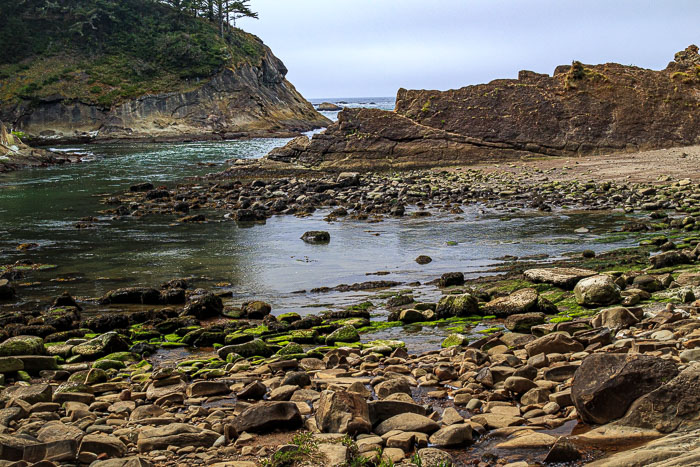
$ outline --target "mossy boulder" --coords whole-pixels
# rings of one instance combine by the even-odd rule
[[[248,358],[256,356],[265,357],[270,357],[280,348],[277,346],[273,346],[266,343],[260,339],[255,339],[252,341],[241,344],[228,345],[218,349],[217,354],[221,359],[226,360],[227,355],[233,353],[237,354],[244,358]]]
[[[288,323],[290,323],[301,320],[301,316],[298,313],[294,312],[287,312],[289,313],[284,313],[280,315],[277,317],[278,321]]]
[[[107,355],[98,360],[110,360],[122,362],[136,362],[140,361],[139,355],[126,351],[120,352],[114,352]]]
[[[288,344],[281,349],[276,353],[279,355],[288,356],[298,354],[303,354],[304,351],[301,345],[293,342]]]
[[[92,339],[86,342],[73,347],[71,351],[74,356],[79,356],[85,359],[93,359],[104,356],[111,353],[125,351],[129,349],[129,345],[127,341],[120,336],[115,332],[108,332]]]
[[[181,314],[181,316],[191,316],[201,320],[219,316],[223,313],[223,304],[221,298],[209,291],[202,289],[196,289],[190,297]]]
[[[9,373],[18,371],[24,369],[24,364],[22,360],[11,356],[7,356],[5,357],[0,357],[0,373]]]
[[[101,359],[93,363],[92,368],[94,369],[107,370],[114,369],[118,370],[123,369],[127,366],[123,362],[115,360]]]
[[[265,302],[261,301],[253,301],[251,302],[245,303],[242,307],[243,314],[246,318],[251,319],[262,319],[266,316],[269,315],[272,309],[271,305]]]
[[[103,369],[97,368],[93,368],[89,370],[84,370],[76,372],[71,375],[68,380],[69,383],[77,383],[81,384],[90,385],[106,382],[108,380],[108,376],[107,372]]]
[[[436,311],[438,318],[459,317],[476,315],[480,314],[478,303],[478,299],[474,295],[468,294],[448,295],[441,298],[437,305]]]
[[[8,339],[1,343],[0,344],[0,356],[34,355],[44,355],[46,352],[43,339],[36,336],[16,336]]]
[[[338,342],[347,343],[352,343],[360,341],[360,337],[355,327],[350,325],[346,325],[334,331],[326,337],[326,345],[333,345]]]
[[[441,347],[446,348],[456,346],[463,346],[468,344],[469,340],[465,335],[457,333],[449,334],[448,337],[443,340]]]

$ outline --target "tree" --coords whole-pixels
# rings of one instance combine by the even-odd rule
[[[236,1],[232,2],[230,9],[232,14],[233,26],[236,27],[236,20],[242,18],[247,17],[251,18],[258,19],[258,13],[251,10],[249,4],[249,0],[244,0],[240,1]]]

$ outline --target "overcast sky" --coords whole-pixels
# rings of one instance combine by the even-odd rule
[[[260,20],[242,19],[238,25],[259,36],[289,68],[288,78],[306,98],[394,96],[399,87],[444,90],[506,77],[516,77],[519,69],[526,69],[551,74],[556,65],[570,63],[575,59],[588,63],[617,62],[651,68],[664,68],[676,52],[693,43],[700,43],[700,0],[347,0],[252,0],[251,5],[260,15]]]

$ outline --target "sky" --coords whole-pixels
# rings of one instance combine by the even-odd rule
[[[287,77],[306,98],[394,96],[399,88],[447,90],[501,78],[515,78],[521,69],[551,74],[556,66],[578,60],[587,63],[615,62],[656,69],[664,68],[676,52],[700,40],[697,23],[700,18],[700,0],[690,0],[352,0],[251,0],[251,7],[259,13],[259,19],[240,19],[238,26],[259,36],[285,64],[289,70]]]

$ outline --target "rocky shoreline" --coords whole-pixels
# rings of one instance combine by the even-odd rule
[[[429,217],[438,210],[459,217],[462,205],[477,204],[507,212],[515,210],[618,209],[633,215],[622,230],[644,234],[638,247],[596,255],[591,252],[544,265],[515,257],[499,268],[501,275],[466,280],[461,272],[448,273],[430,283],[442,296],[434,302],[416,302],[409,289],[415,285],[378,280],[338,287],[376,291],[372,301],[318,315],[278,315],[263,301],[235,304],[225,291],[205,290],[179,278],[159,286],[113,290],[102,297],[76,299],[66,294],[30,308],[12,308],[22,282],[44,266],[27,261],[2,267],[0,369],[5,387],[0,394],[0,456],[2,465],[44,464],[113,466],[150,465],[368,465],[442,466],[451,465],[529,465],[540,462],[605,465],[690,465],[696,457],[699,397],[700,259],[697,183],[686,178],[647,182],[565,180],[549,169],[521,167],[519,171],[470,169],[331,175],[305,171],[264,178],[253,167],[235,166],[227,172],[174,187],[135,184],[129,192],[105,198],[106,214],[125,219],[157,214],[173,216],[181,222],[263,222],[272,215],[307,215],[317,209],[329,209],[328,221],[346,217],[374,223],[391,216]],[[363,339],[384,327],[444,326],[448,328],[441,348],[418,354],[407,353],[403,341]],[[372,320],[377,305],[390,311],[385,321]],[[322,232],[307,236],[308,241],[324,240]]]

